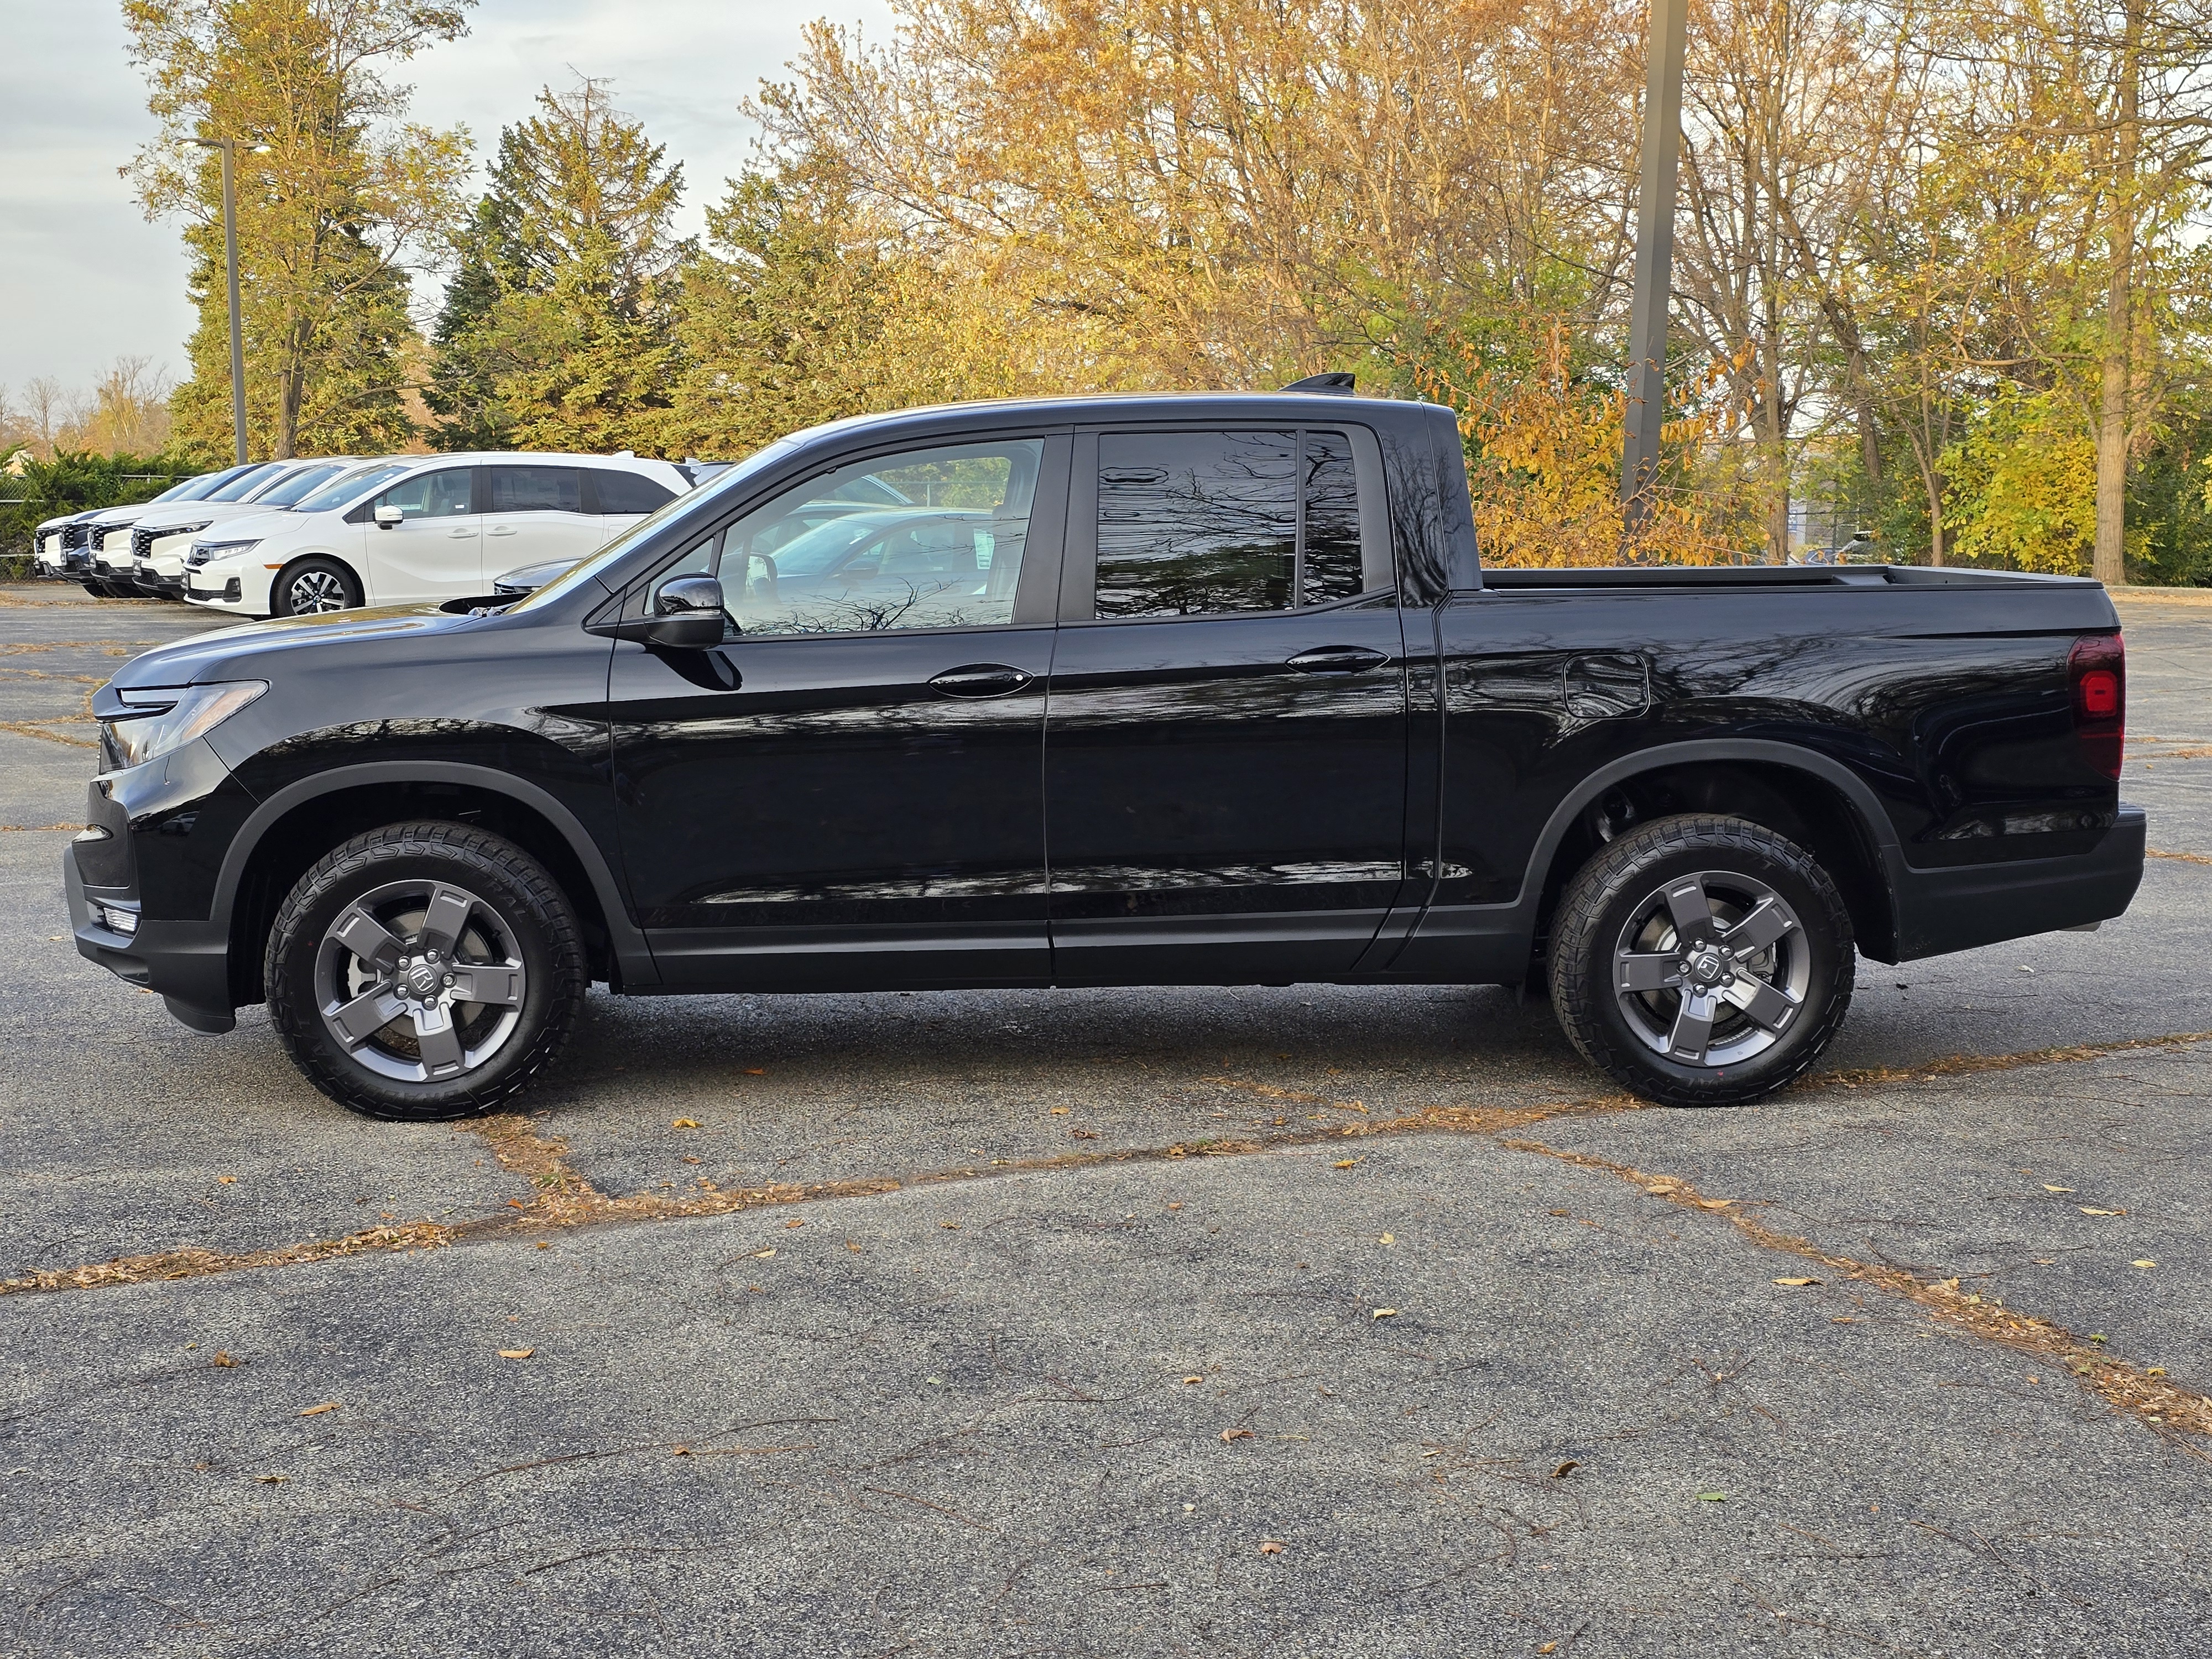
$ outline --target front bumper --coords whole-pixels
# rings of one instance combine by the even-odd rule
[[[2122,804],[2113,827],[2091,852],[2067,856],[1927,870],[1905,869],[1894,874],[1899,961],[1908,961],[2054,931],[2083,927],[2124,915],[2141,881],[2146,854],[2147,818],[2142,808]]]
[[[95,886],[86,883],[77,860],[78,844],[74,842],[64,854],[65,894],[74,938],[80,955],[109,970],[130,984],[161,994],[170,1013],[191,1029],[216,1035],[234,1028],[235,1016],[229,1000],[228,930],[213,922],[164,921],[141,917],[134,933],[112,929],[94,909],[94,902],[137,911],[139,896],[128,886]]]

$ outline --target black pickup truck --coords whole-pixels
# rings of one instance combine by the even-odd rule
[[[592,981],[623,994],[984,987],[1346,982],[1527,985],[1548,994],[1575,1048],[1633,1090],[1685,1105],[1749,1099],[1805,1073],[1845,1014],[1856,954],[1898,962],[2120,915],[2141,878],[2144,818],[2118,801],[2124,662],[2113,605],[2094,581],[1899,567],[1485,570],[1480,564],[1459,438],[1449,410],[1410,402],[1293,393],[997,402],[844,421],[784,439],[657,513],[517,604],[346,612],[230,628],[146,653],[96,695],[103,763],[65,870],[78,949],[210,1034],[257,1000],[313,1082],[356,1110],[408,1120],[472,1114],[512,1098],[556,1058]]]

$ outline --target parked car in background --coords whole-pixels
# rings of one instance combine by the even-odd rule
[[[155,507],[143,502],[122,511],[102,524],[97,534],[88,541],[93,579],[106,583],[112,595],[137,597],[140,592],[136,574],[141,542],[137,532]],[[310,457],[270,461],[210,493],[198,507],[208,523],[217,514],[253,511],[257,506],[277,504],[274,497],[306,475],[316,474],[322,464]]]
[[[87,509],[52,518],[40,523],[33,534],[33,574],[48,580],[81,580],[72,568],[70,556],[82,551],[92,522],[109,509]],[[140,506],[148,507],[196,499],[240,474],[246,468],[234,467],[195,476],[175,484]]]
[[[181,600],[185,592],[185,562],[192,538],[228,520],[270,510],[291,508],[363,462],[357,457],[304,459],[279,476],[263,482],[249,495],[234,501],[211,499],[198,502],[172,504],[146,512],[131,529],[131,578],[137,592]]]
[[[185,558],[185,597],[197,605],[250,617],[313,614],[369,605],[436,603],[489,596],[495,574],[523,562],[581,559],[615,534],[692,487],[676,464],[631,456],[492,453],[394,459],[356,467],[289,510],[231,520],[194,538]]]
[[[136,503],[103,509],[87,520],[77,562],[72,568],[78,579],[97,597],[137,597],[128,566],[130,557],[129,531],[151,503]],[[236,471],[229,479],[210,490],[204,499],[234,501],[245,499],[279,478],[292,463],[270,460]]]

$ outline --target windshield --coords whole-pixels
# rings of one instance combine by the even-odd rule
[[[240,501],[252,493],[256,485],[265,483],[286,470],[289,463],[271,462],[252,468],[205,497],[210,501],[233,502]]]
[[[255,498],[254,504],[269,507],[290,507],[352,464],[346,461],[331,461],[304,468],[297,473],[279,482]]]
[[[145,505],[152,505],[181,498],[182,493],[198,480],[188,479],[173,484],[150,499]]]
[[[242,469],[233,468],[200,476],[188,481],[164,498],[177,501],[198,501],[204,499],[213,491],[240,473]]]
[[[347,507],[362,495],[406,471],[412,462],[379,462],[354,469],[297,503],[296,510],[305,514]]]
[[[532,592],[511,608],[520,611],[550,602],[605,570],[669,522],[695,512],[712,514],[715,500],[738,489],[798,446],[801,434],[779,439],[692,491],[673,498],[558,577]]]

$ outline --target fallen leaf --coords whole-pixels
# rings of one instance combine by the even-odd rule
[[[1281,1542],[1271,1539],[1261,1542],[1259,1546],[1259,1552],[1263,1554],[1279,1554],[1283,1553],[1285,1547]]]
[[[751,1259],[763,1260],[773,1258],[776,1253],[775,1248],[770,1248],[751,1254]]]
[[[234,1176],[223,1176],[218,1177],[219,1184],[235,1184],[237,1177]]]
[[[1049,1109],[1050,1115],[1070,1115],[1072,1109],[1064,1106]]]
[[[1396,1316],[1398,1310],[1394,1308],[1379,1308],[1373,1310],[1372,1318],[1376,1320]]]
[[[1395,1243],[1395,1236],[1387,1231],[1380,1236],[1378,1243],[1383,1245],[1390,1245]]]
[[[1559,1464],[1553,1472],[1553,1479],[1562,1479],[1581,1466],[1577,1460],[1567,1460]]]
[[[2138,1268],[2153,1268],[2158,1265],[2154,1259],[2138,1259],[2131,1262],[2132,1266]]]
[[[1711,1210],[1718,1210],[1729,1207],[1735,1200],[1713,1199],[1700,1199],[1695,1200],[1698,1206]]]
[[[1771,1281],[1777,1285],[1796,1287],[1807,1286],[1821,1284],[1821,1280],[1816,1278],[1806,1277],[1783,1277],[1775,1279]]]
[[[696,1129],[702,1126],[697,1121],[688,1117],[680,1117],[672,1121],[672,1127],[679,1128]]]
[[[1348,1158],[1334,1162],[1332,1168],[1341,1170],[1354,1168],[1360,1160],[1357,1158]]]
[[[941,1221],[939,1224],[942,1230],[957,1231],[961,1229],[961,1224],[951,1221]]]
[[[689,1445],[678,1444],[672,1449],[672,1455],[678,1456],[688,1456],[692,1455],[692,1449]]]
[[[1170,1201],[1164,1206],[1170,1212],[1180,1211],[1185,1205],[1181,1201]]]
[[[861,1247],[848,1239],[845,1243],[845,1247],[849,1252],[857,1254],[861,1253]]]
[[[527,1359],[534,1355],[534,1347],[498,1351],[501,1358],[516,1360]]]
[[[1218,1437],[1225,1444],[1237,1440],[1255,1437],[1252,1431],[1245,1429],[1224,1430]]]
[[[311,1417],[328,1413],[339,1408],[340,1402],[332,1401],[320,1404],[299,1411],[298,1415],[302,1418]]]
[[[1553,1217],[1568,1217],[1571,1212],[1566,1209],[1553,1209],[1547,1212],[1547,1215]]]
[[[550,1249],[550,1242],[543,1240],[536,1242],[535,1248],[540,1250],[546,1250]]]
[[[1097,1133],[1080,1128],[1073,1128],[1070,1132],[1072,1138],[1082,1139],[1095,1139],[1099,1138]]]
[[[1201,1383],[1205,1381],[1203,1375],[1191,1375],[1182,1377],[1182,1382],[1187,1385],[1191,1385]]]
[[[292,1477],[280,1474],[269,1474],[256,1477],[258,1484],[280,1484],[287,1481]]]
[[[2115,1217],[2123,1216],[2127,1213],[2125,1210],[2108,1210],[2087,1206],[2076,1206],[2086,1215],[2102,1217]]]
[[[766,1074],[765,1068],[744,1068],[744,1074],[750,1076],[763,1076]]]
[[[1717,1502],[1725,1501],[1726,1494],[1720,1492],[1707,1492],[1698,1494],[1698,1501]]]
[[[233,1356],[227,1351],[219,1350],[212,1356],[210,1363],[214,1366],[219,1368],[233,1368],[241,1364],[243,1361]]]
[[[2148,1369],[2145,1374],[2148,1376],[2159,1377],[2167,1375],[2166,1368],[2154,1366]]]
[[[2067,1187],[2055,1186],[2045,1183],[2044,1190],[2056,1194],[2072,1194],[2075,1189]]]
[[[1558,1644],[1556,1641],[1552,1641],[1541,1644],[1534,1650],[1539,1655],[1549,1655],[1557,1652]]]
[[[793,1229],[800,1228],[806,1224],[803,1219],[798,1218],[793,1218],[787,1221],[786,1225],[787,1229]]]

